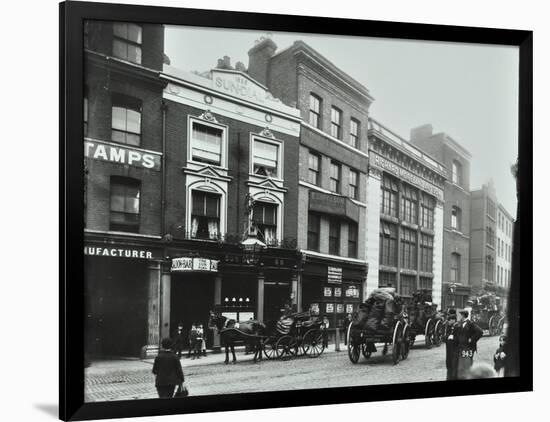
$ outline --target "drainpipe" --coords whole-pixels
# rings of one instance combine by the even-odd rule
[[[160,229],[161,227],[161,236],[165,236],[165,217],[166,195],[166,130],[166,121],[167,105],[163,99],[161,103],[162,121],[162,132],[161,136],[162,140],[162,155],[161,178],[162,176],[161,185],[161,208],[160,212],[161,222]]]

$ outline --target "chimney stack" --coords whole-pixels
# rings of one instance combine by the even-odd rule
[[[270,60],[277,50],[277,46],[271,38],[267,37],[263,37],[248,51],[249,59],[248,74],[254,79],[260,83],[267,86],[267,81],[269,65]]]
[[[410,130],[410,138],[411,142],[417,140],[421,139],[425,139],[431,137],[433,133],[433,128],[431,124],[426,124],[419,126]]]

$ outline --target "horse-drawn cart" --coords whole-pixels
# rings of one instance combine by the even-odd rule
[[[394,291],[394,289],[384,288],[374,290],[366,302],[360,305],[359,310],[355,313],[347,331],[347,343],[349,360],[354,364],[358,362],[361,354],[367,359],[376,351],[376,343],[384,343],[382,354],[387,354],[389,345],[392,349],[392,358],[394,365],[408,357],[410,338],[410,328],[405,320],[401,298]]]
[[[420,291],[413,294],[412,299],[412,303],[408,306],[407,313],[407,318],[410,329],[410,349],[413,346],[417,335],[424,335],[425,342],[425,346],[429,349],[434,346],[439,347],[444,339],[445,331],[445,321],[441,314],[437,312],[437,305],[432,303],[432,297],[430,293],[426,291]]]
[[[482,329],[488,331],[490,336],[502,334],[505,321],[505,317],[502,311],[500,303],[500,298],[491,293],[485,293],[471,299],[471,320],[477,324]]]

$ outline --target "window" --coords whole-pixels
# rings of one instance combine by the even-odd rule
[[[221,166],[222,164],[222,149],[223,129],[204,124],[197,121],[191,121],[191,159],[192,161]]]
[[[418,191],[407,184],[403,184],[402,188],[401,205],[401,219],[408,222],[416,224],[418,221],[417,217],[418,197]]]
[[[490,227],[486,227],[486,238],[487,236],[486,243],[489,245],[495,247],[495,238],[493,229]]]
[[[337,108],[332,106],[331,111],[331,136],[332,136],[338,139],[341,139],[341,120],[342,112]]]
[[[83,122],[84,136],[86,137],[88,133],[88,117],[89,113],[88,102],[88,98],[87,89],[85,89],[84,92],[83,116]]]
[[[357,258],[357,250],[358,252],[357,246],[358,228],[357,224],[353,223],[349,222],[351,223],[348,223],[348,257],[355,258]]]
[[[340,221],[336,219],[332,218],[329,222],[329,254],[334,255],[339,255],[340,247]]]
[[[110,180],[110,230],[117,231],[131,232],[138,233],[140,220],[140,195],[141,185],[140,181],[130,178],[116,176],[112,176]]]
[[[380,227],[380,264],[388,266],[397,267],[397,225],[385,222],[381,222]]]
[[[258,230],[258,238],[267,245],[272,245],[276,244],[277,238],[277,205],[260,201],[256,201],[253,208],[253,220]]]
[[[350,145],[356,148],[358,147],[359,143],[359,128],[360,122],[355,119],[352,118],[350,121],[350,142],[349,140]]]
[[[495,280],[494,279],[494,274],[493,274],[495,269],[494,264],[494,259],[492,256],[488,255],[486,257],[485,270],[486,274],[485,275],[486,280],[491,281]]]
[[[421,217],[420,215],[421,222],[421,226],[430,229],[434,229],[434,219],[435,199],[427,194],[423,194],[422,198],[421,209]]]
[[[210,239],[214,240],[219,238],[220,222],[220,195],[196,190],[192,190],[192,197],[191,229],[190,233],[192,238],[203,239]]]
[[[350,169],[349,172],[349,196],[354,199],[358,199],[358,172],[354,170]]]
[[[114,23],[113,54],[114,56],[134,63],[141,64],[142,56],[142,28],[138,25],[130,23]]]
[[[308,164],[308,182],[315,185],[319,185],[320,159],[320,156],[309,151]]]
[[[458,185],[462,185],[462,166],[459,161],[454,160],[452,163],[452,182]]]
[[[433,237],[428,235],[421,234],[420,241],[420,270],[426,272],[432,272],[433,268]]]
[[[320,216],[317,214],[309,213],[308,218],[308,241],[307,246],[309,250],[319,251],[319,245],[320,223]]]
[[[502,253],[501,243],[501,239],[499,238],[497,238],[498,252],[497,252],[499,257],[502,256],[501,251]]]
[[[381,213],[394,217],[397,217],[397,198],[398,186],[396,180],[392,177],[385,174],[383,176],[381,190]]]
[[[432,290],[432,278],[428,277],[419,277],[419,289],[422,290],[427,290],[431,292]]]
[[[340,164],[331,161],[330,166],[330,189],[331,191],[336,193],[340,193],[340,180],[341,168]]]
[[[397,287],[396,278],[396,273],[386,272],[380,271],[379,274],[379,287]]]
[[[460,264],[461,256],[457,253],[452,253],[451,255],[450,276],[450,282],[453,283],[460,283]]]
[[[416,277],[412,275],[406,275],[402,274],[400,278],[400,295],[406,297],[411,297],[414,292],[415,292],[416,288]]]
[[[458,231],[461,231],[461,209],[457,206],[453,206],[451,212],[451,228]]]
[[[322,100],[317,96],[313,94],[310,94],[309,124],[317,128],[321,128],[321,108]]]
[[[253,170],[254,174],[264,176],[272,177],[276,178],[279,177],[279,146],[280,145],[255,139],[253,149]]]
[[[495,216],[495,204],[491,199],[487,198],[487,214],[493,218],[494,220]]]
[[[141,142],[141,101],[138,99],[119,94],[112,94],[112,117],[111,128],[112,126],[111,137],[112,141],[135,146],[140,146]]]
[[[401,229],[401,267],[408,269],[417,269],[417,232],[403,227]]]

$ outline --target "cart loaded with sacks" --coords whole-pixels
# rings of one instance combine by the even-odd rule
[[[444,338],[445,330],[445,320],[442,314],[437,311],[437,305],[432,303],[432,296],[430,292],[426,290],[423,290],[413,293],[411,302],[407,309],[407,318],[410,329],[410,349],[414,344],[417,335],[424,335],[424,340],[426,348],[436,347],[440,346]]]
[[[502,334],[504,330],[505,318],[500,301],[500,298],[493,293],[482,292],[476,297],[472,297],[469,302],[472,309],[471,312],[471,320],[484,330],[487,330],[490,336]]]
[[[390,345],[392,350],[391,354],[394,365],[408,357],[410,341],[410,328],[406,320],[405,308],[401,298],[393,288],[380,288],[373,291],[367,299],[354,314],[347,331],[347,338],[348,356],[352,363],[358,363],[361,354],[367,359],[375,352],[377,343],[383,343],[382,355],[386,355]]]
[[[282,317],[276,321],[270,321],[266,323],[266,331],[265,338],[263,342],[263,349],[265,356],[269,359],[286,359],[297,356],[304,355],[314,358],[320,356],[325,349],[323,339],[322,321],[313,319],[309,311],[307,312],[293,313]]]

